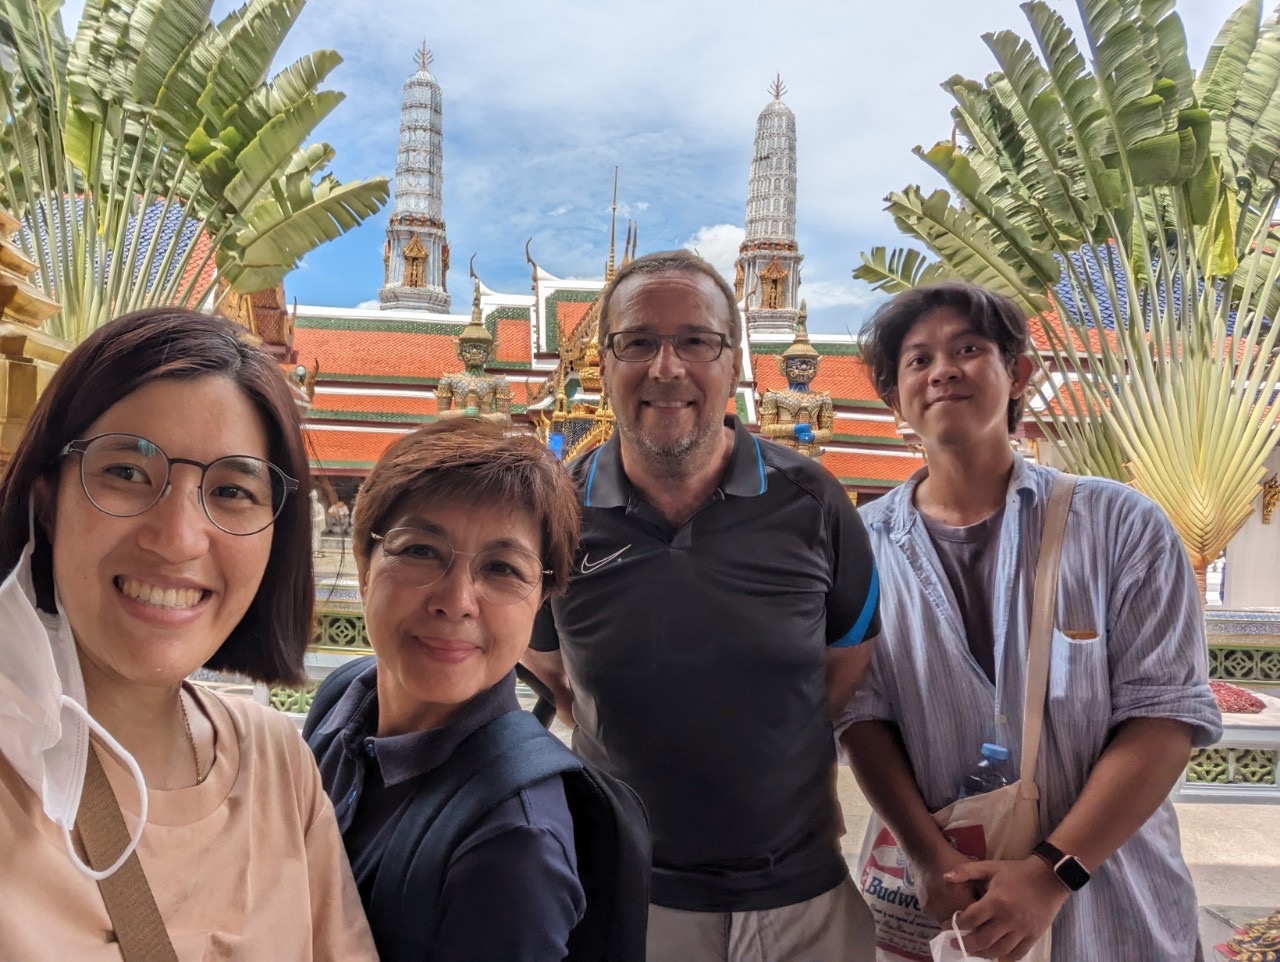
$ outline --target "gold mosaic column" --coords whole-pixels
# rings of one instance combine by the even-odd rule
[[[21,253],[11,239],[20,228],[19,222],[0,208],[0,472],[7,465],[32,412],[38,396],[71,348],[68,344],[45,333],[41,328],[44,321],[58,311],[58,306],[27,280],[37,267]]]

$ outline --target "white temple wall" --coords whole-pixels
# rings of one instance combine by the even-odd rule
[[[1280,509],[1273,514],[1271,524],[1262,524],[1262,496],[1260,492],[1254,502],[1254,510],[1228,546],[1226,556],[1224,606],[1229,609],[1256,608],[1280,608]],[[1266,460],[1267,478],[1280,469],[1280,448],[1270,454]]]

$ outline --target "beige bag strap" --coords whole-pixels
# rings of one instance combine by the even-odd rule
[[[1048,501],[1035,579],[1026,674],[1020,776],[1022,782],[1034,785],[1036,767],[1041,739],[1047,687],[1061,553],[1072,495],[1077,476],[1060,472],[1055,478]]]
[[[152,892],[135,850],[118,871],[108,878],[99,881],[98,885],[114,929],[124,962],[178,962]],[[90,865],[99,871],[112,864],[128,844],[130,839],[118,801],[94,748],[90,747],[83,794],[75,822]]]

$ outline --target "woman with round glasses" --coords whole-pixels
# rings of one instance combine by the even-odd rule
[[[377,658],[349,681],[343,694],[327,698],[322,686],[307,726],[383,960],[422,956],[443,962],[475,959],[532,962],[564,959],[570,932],[584,913],[585,896],[577,875],[572,823],[561,778],[541,780],[475,818],[450,856],[434,907],[409,916],[398,911],[402,885],[382,882],[406,828],[412,828],[418,801],[456,777],[468,760],[469,737],[518,709],[514,669],[531,637],[535,615],[543,600],[566,587],[580,529],[578,499],[566,472],[533,437],[478,418],[439,420],[398,440],[381,458],[360,490],[354,512],[354,548],[368,636]],[[422,845],[431,846],[436,822],[430,821]]]
[[[149,959],[359,959],[376,957],[330,806],[309,753],[285,716],[238,696],[221,696],[184,680],[203,665],[270,683],[299,681],[310,625],[313,591],[307,503],[296,494],[309,481],[297,410],[278,368],[224,320],[176,308],[124,315],[97,331],[69,355],[44,391],[0,486],[0,812],[0,878],[11,880],[0,899],[0,958]]]

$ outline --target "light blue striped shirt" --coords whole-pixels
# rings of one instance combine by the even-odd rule
[[[1195,746],[1210,745],[1221,736],[1221,718],[1207,683],[1207,652],[1202,609],[1194,575],[1180,541],[1161,509],[1136,491],[1105,479],[1081,478],[1074,491],[1062,555],[1043,738],[1037,766],[1042,834],[1048,835],[1076,801],[1113,728],[1128,718],[1150,716],[1175,718],[1192,726]],[[882,577],[882,633],[866,681],[847,706],[837,730],[857,721],[886,720],[899,725],[924,801],[934,811],[955,800],[963,774],[977,761],[983,741],[1008,746],[1015,771],[1020,754],[1026,650],[1035,571],[1047,501],[1055,471],[1016,458],[998,544],[993,605],[996,677],[994,686],[971,655],[954,595],[913,501],[913,491],[928,469],[862,511]],[[1176,814],[1169,800],[1095,872],[1089,884],[1071,896],[1053,926],[1054,962],[1112,959],[1181,962],[1200,958],[1194,889],[1181,853]]]

